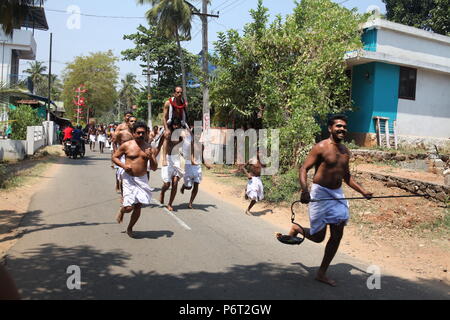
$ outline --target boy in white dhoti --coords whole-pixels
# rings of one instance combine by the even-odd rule
[[[339,200],[316,202],[309,202],[312,200],[345,198],[342,191],[342,181],[368,199],[372,198],[372,193],[368,192],[353,179],[350,173],[349,164],[350,152],[342,143],[347,132],[347,118],[342,115],[337,115],[330,118],[327,126],[331,136],[314,146],[300,169],[301,202],[305,204],[310,203],[309,212],[311,229],[301,228],[294,223],[288,235],[283,236],[280,232],[276,236],[281,242],[292,244],[296,242],[300,243],[296,236],[300,233],[313,242],[320,243],[325,239],[327,225],[329,225],[331,236],[327,243],[323,259],[316,276],[316,280],[335,287],[337,283],[326,276],[327,270],[339,247],[344,228],[349,218],[348,205],[346,200]],[[307,183],[307,173],[312,167],[316,168],[312,186],[310,192]]]
[[[251,158],[247,164],[241,167],[241,168],[248,179],[248,181],[245,193],[245,199],[251,200],[250,204],[245,213],[250,215],[250,211],[255,204],[260,201],[264,199],[264,190],[262,180],[260,179],[262,168],[266,166],[260,162],[259,154],[255,157]],[[248,172],[245,167],[245,166],[249,165],[250,168]]]
[[[121,145],[114,154],[112,159],[115,164],[124,170],[122,177],[123,185],[123,199],[122,206],[117,215],[116,220],[120,224],[123,220],[125,213],[133,212],[127,230],[127,234],[133,238],[133,228],[140,216],[142,206],[150,204],[152,197],[146,173],[147,169],[147,163],[149,160],[152,171],[157,171],[157,166],[156,157],[160,149],[153,149],[149,144],[145,142],[145,138],[148,133],[148,128],[145,123],[140,122],[134,125],[132,132],[134,139],[126,142]],[[122,163],[120,159],[125,154],[126,162]]]

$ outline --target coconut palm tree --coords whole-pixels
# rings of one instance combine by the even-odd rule
[[[136,77],[137,76],[132,73],[126,73],[125,78],[121,80],[122,87],[121,88],[119,92],[119,98],[125,102],[127,106],[128,109],[131,108],[134,103],[135,100],[138,93],[138,89],[136,87],[137,82]]]
[[[191,36],[192,19],[193,17],[192,12],[199,12],[192,4],[184,0],[136,0],[140,5],[147,3],[151,4],[152,8],[146,12],[146,17],[150,25],[155,25],[159,33],[164,36],[171,39],[175,39],[177,43],[182,71],[182,80],[183,94],[185,101],[187,96],[186,89],[186,71],[184,57],[180,42],[183,40],[189,40]]]
[[[37,61],[31,61],[33,62],[29,62],[29,68],[23,71],[24,73],[29,74],[31,79],[33,83],[33,87],[36,88],[40,85],[43,80],[45,80],[45,73],[47,69],[43,62]],[[34,89],[33,92],[36,92],[36,89]]]

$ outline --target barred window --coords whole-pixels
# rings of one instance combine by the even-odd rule
[[[416,96],[417,70],[412,68],[400,67],[400,73],[399,94],[399,98],[404,99],[415,100]]]

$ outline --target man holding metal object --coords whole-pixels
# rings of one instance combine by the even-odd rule
[[[294,223],[288,235],[276,234],[277,239],[286,244],[300,243],[302,239],[296,237],[299,233],[313,242],[320,243],[325,239],[327,225],[329,225],[331,236],[327,243],[322,263],[317,273],[316,280],[336,287],[336,282],[326,277],[326,272],[339,247],[345,226],[349,218],[348,202],[343,200],[342,181],[361,194],[367,199],[371,199],[373,194],[368,192],[353,179],[350,173],[349,166],[350,152],[342,143],[347,132],[347,118],[342,115],[334,115],[328,122],[328,129],[331,137],[320,142],[314,146],[300,169],[301,203],[309,204],[310,229],[301,227]],[[310,190],[307,184],[307,173],[314,166],[316,170]],[[335,201],[313,201],[326,198],[339,199]]]

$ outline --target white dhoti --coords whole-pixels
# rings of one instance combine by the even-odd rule
[[[116,165],[114,166],[117,168],[116,175],[117,180],[122,180],[122,176],[125,171],[123,168]],[[126,159],[125,155],[122,155],[120,159],[120,161],[124,164],[126,163]]]
[[[184,182],[184,186],[187,188],[191,188],[194,182],[195,183],[200,183],[202,179],[202,169],[201,165],[192,165],[190,161],[186,161],[185,165]]]
[[[309,203],[309,213],[311,230],[310,231],[311,235],[321,231],[328,224],[339,224],[344,223],[346,224],[349,218],[349,206],[347,200],[334,200],[332,201],[313,202]],[[345,197],[341,188],[337,189],[329,189],[314,183],[311,188],[310,195],[312,199],[339,198],[343,198]]]
[[[91,134],[89,137],[90,141],[95,143],[96,141],[96,136]]]
[[[106,141],[106,135],[102,134],[101,133],[98,137],[98,142],[102,142],[105,143]]]
[[[252,178],[248,180],[248,182],[246,190],[246,194],[250,200],[260,201],[264,199],[264,191],[262,181],[259,177],[252,177]]]
[[[164,183],[169,183],[171,182],[173,177],[178,177],[182,178],[184,174],[181,168],[180,156],[168,156],[167,163],[168,161],[168,165],[161,168],[161,176]]]
[[[151,190],[148,184],[148,179],[146,175],[139,177],[132,176],[125,172],[122,174],[123,180],[123,207],[133,206],[135,204],[150,205],[152,197]]]

